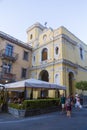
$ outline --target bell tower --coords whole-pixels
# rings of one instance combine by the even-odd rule
[[[39,36],[43,31],[45,28],[44,26],[37,22],[37,23],[34,24],[27,29],[27,38],[28,44],[33,45],[31,46],[35,47],[35,44],[38,40]]]

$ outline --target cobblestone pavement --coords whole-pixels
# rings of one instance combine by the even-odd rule
[[[68,118],[66,115],[66,113],[55,112],[41,115],[25,118],[20,119],[20,118],[13,117],[12,115],[3,113],[0,113],[0,130],[15,130],[19,129],[24,130],[87,130],[87,108],[84,108],[79,110],[74,108],[72,112],[72,114],[71,118]]]

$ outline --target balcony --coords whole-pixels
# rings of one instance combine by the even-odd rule
[[[0,82],[1,82],[5,83],[6,81],[11,82],[15,81],[16,79],[16,74],[8,73],[3,73],[1,70],[0,75]]]
[[[5,49],[1,50],[0,51],[0,56],[3,61],[4,59],[9,60],[15,62],[18,58],[18,54],[16,53],[10,53],[9,51],[7,54]]]

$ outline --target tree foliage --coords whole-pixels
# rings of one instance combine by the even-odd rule
[[[87,90],[87,81],[79,81],[81,82],[77,82],[75,86],[76,86],[77,89],[82,90],[82,91]]]

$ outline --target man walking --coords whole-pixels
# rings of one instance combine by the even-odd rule
[[[62,114],[64,112],[65,108],[65,103],[66,97],[65,99],[64,92],[61,96],[60,101],[62,109]]]

